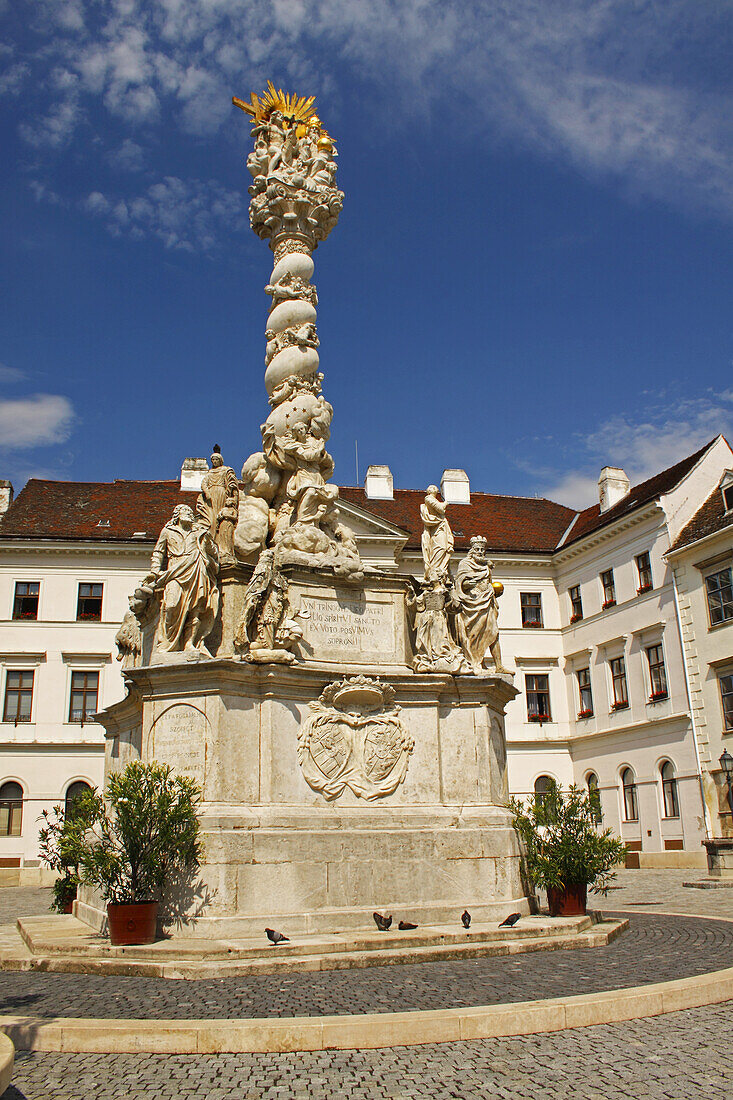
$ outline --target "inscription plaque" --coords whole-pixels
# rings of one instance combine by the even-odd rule
[[[159,762],[169,764],[175,773],[192,778],[203,788],[205,779],[206,733],[208,723],[204,714],[195,707],[187,704],[177,704],[172,706],[157,719],[152,730],[152,740],[153,758]]]
[[[371,658],[380,654],[389,658],[395,648],[394,627],[394,603],[371,600],[352,594],[339,598],[331,598],[303,593],[299,597],[300,612],[303,618],[305,639],[313,648],[315,655],[336,658]]]

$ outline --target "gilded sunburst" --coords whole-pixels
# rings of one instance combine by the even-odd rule
[[[255,122],[267,122],[273,111],[279,111],[282,115],[287,129],[295,125],[303,128],[308,124],[320,126],[319,121],[313,110],[315,98],[286,93],[275,87],[269,80],[267,90],[260,95],[252,93],[249,103],[234,96],[231,102],[251,116]]]

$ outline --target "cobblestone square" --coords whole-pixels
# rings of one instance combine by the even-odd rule
[[[14,1081],[1,1100],[91,1100],[195,1097],[201,1100],[340,1097],[397,1100],[459,1098],[618,1100],[698,1100],[727,1100],[733,1090],[733,1060],[730,1053],[731,1002],[631,1022],[596,1026],[542,1035],[377,1050],[261,1055],[58,1054],[18,1052]],[[631,924],[647,930],[637,946],[648,954],[637,959],[635,982],[666,979],[675,948],[665,941],[667,925],[652,914],[670,912],[711,917],[733,917],[733,891],[684,889],[682,881],[703,877],[692,872],[622,872],[603,907],[645,914]],[[277,1014],[294,999],[303,1001],[300,1011],[317,1012],[329,979],[323,974],[306,976],[301,993],[293,975],[276,990],[256,989],[250,979],[238,979],[239,989],[226,988],[230,980],[214,983],[158,983],[150,1015],[172,1015],[173,996],[195,1004],[182,1015]],[[2,974],[4,1012],[42,1012],[38,1005],[49,996],[46,1011],[102,1015],[103,989],[84,992],[85,976]],[[375,968],[388,982],[372,1011],[393,1010],[392,997],[424,997],[433,1008],[442,988],[443,1002],[455,1004],[465,986],[445,963],[412,968]],[[683,921],[681,943],[705,960],[705,969],[732,965],[724,921]],[[584,984],[575,962],[556,952],[532,958],[537,981]],[[48,891],[0,890],[0,920],[7,923],[14,914],[39,912],[48,899]],[[109,979],[116,984],[109,1015],[138,1014],[151,991],[128,985],[137,979]],[[484,1004],[492,999],[483,959],[459,965],[473,969],[475,992],[485,994]],[[506,974],[522,988],[533,976],[521,972],[527,960],[509,960]],[[44,993],[41,987],[8,993],[16,979],[57,982]],[[7,1005],[14,996],[41,998],[30,1007]],[[433,969],[433,980],[393,972]],[[524,999],[507,986],[493,1000]],[[585,967],[595,951],[573,952]],[[374,999],[379,987],[369,984],[363,996]],[[369,1011],[369,1004],[349,1005],[342,1010]],[[338,996],[345,996],[344,975],[338,976]],[[656,964],[665,973],[652,977]],[[553,970],[542,976],[543,965]]]

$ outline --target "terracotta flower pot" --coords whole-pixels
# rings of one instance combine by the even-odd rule
[[[110,941],[113,946],[140,945],[153,943],[156,939],[158,902],[147,902],[143,903],[117,904],[107,904],[107,912]]]
[[[587,911],[587,884],[583,883],[569,884],[562,888],[547,887],[547,892],[549,912],[551,916],[572,916],[585,915]]]

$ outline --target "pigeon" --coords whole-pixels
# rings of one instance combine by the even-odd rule
[[[465,909],[461,916],[461,920],[463,925],[465,929],[469,929],[471,922],[471,914]]]
[[[385,931],[389,929],[392,923],[392,916],[386,917],[375,911],[373,917],[378,929],[381,931]]]
[[[417,928],[417,924],[412,923],[400,920],[398,926],[398,930],[413,930]]]
[[[521,914],[519,913],[511,913],[498,927],[512,927],[520,920]]]
[[[270,940],[273,945],[277,945],[282,942],[290,942],[288,937],[277,931],[266,927],[265,931],[269,940]]]

